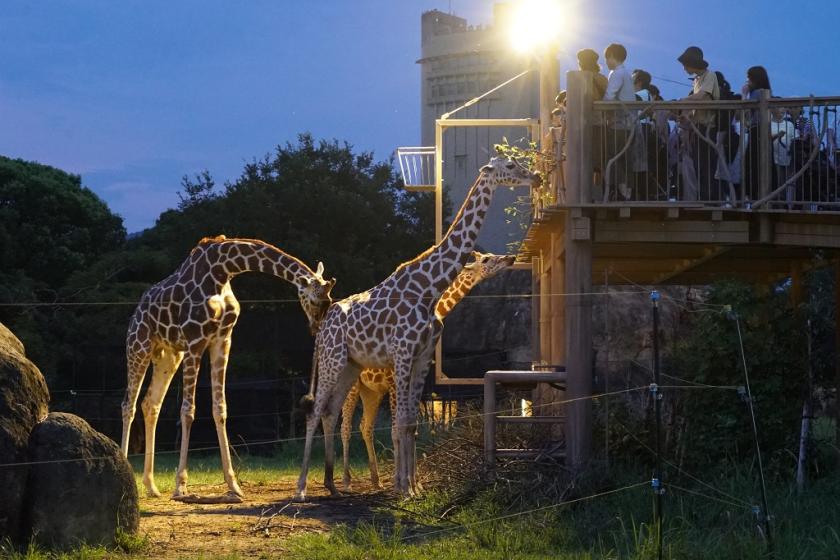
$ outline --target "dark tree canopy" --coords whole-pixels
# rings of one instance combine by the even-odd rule
[[[22,273],[33,280],[54,289],[60,287],[70,274],[91,264],[104,253],[118,248],[124,240],[125,234],[121,218],[111,212],[105,203],[89,189],[82,186],[80,177],[54,168],[34,163],[0,157],[0,274],[11,275]]]

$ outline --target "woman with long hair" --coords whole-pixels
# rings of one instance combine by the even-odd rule
[[[759,196],[760,190],[759,179],[760,175],[759,158],[760,147],[762,143],[766,144],[767,151],[772,149],[772,140],[769,136],[765,138],[759,138],[758,132],[760,115],[756,109],[751,111],[746,138],[747,146],[745,157],[746,158],[745,167],[746,175],[743,179],[744,195],[747,199],[754,199]],[[768,72],[763,66],[753,66],[748,69],[746,75],[746,81],[742,88],[743,100],[759,100],[763,90],[767,90],[770,96],[772,92]],[[772,190],[772,184],[767,188]]]

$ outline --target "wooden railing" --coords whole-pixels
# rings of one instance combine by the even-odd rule
[[[566,110],[553,131],[556,166],[554,179],[533,191],[535,213],[549,206],[683,206],[720,208],[747,211],[840,212],[840,135],[837,109],[840,97],[771,98],[765,90],[758,100],[639,102],[628,103],[592,101],[592,83],[586,72],[569,72]]]

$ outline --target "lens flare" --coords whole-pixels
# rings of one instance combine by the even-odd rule
[[[561,28],[565,26],[558,0],[520,0],[512,10],[508,31],[511,44],[515,50],[522,52],[532,51],[538,48],[549,46],[557,42]]]

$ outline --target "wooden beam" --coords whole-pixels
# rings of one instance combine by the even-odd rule
[[[655,284],[666,283],[672,279],[701,265],[727,252],[730,248],[723,246],[712,249],[708,249],[702,257],[694,259],[686,259],[679,265],[669,272],[657,277]]]

